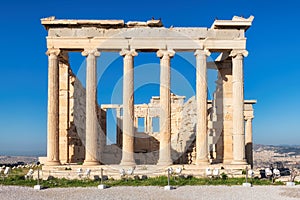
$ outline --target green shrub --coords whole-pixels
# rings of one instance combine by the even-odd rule
[[[228,175],[223,172],[224,173],[219,174],[221,175],[221,179],[224,180],[226,180],[228,177]]]
[[[246,170],[244,168],[242,171],[242,175],[246,175]]]

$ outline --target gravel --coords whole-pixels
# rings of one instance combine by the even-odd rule
[[[291,187],[281,186],[255,186],[250,188],[239,186],[183,186],[171,191],[166,191],[161,187],[152,186],[148,187],[112,187],[104,190],[100,190],[96,188],[88,187],[90,188],[54,188],[37,191],[32,188],[15,186],[0,186],[0,199],[7,200],[16,200],[14,199],[23,200],[47,199],[56,200],[70,199],[74,200],[97,199],[121,199],[125,200],[146,199],[163,199],[182,200],[195,199],[199,200],[203,199],[216,199],[221,200],[225,199],[240,200],[244,199],[265,200],[265,199],[272,200],[278,199],[291,200],[300,199],[300,186]]]

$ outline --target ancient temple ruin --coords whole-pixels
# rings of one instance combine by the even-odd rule
[[[47,40],[49,72],[48,77],[48,129],[47,158],[46,167],[59,166],[63,164],[83,162],[83,166],[115,165],[125,166],[146,165],[168,166],[174,164],[182,164],[200,166],[208,166],[219,164],[241,168],[252,163],[252,132],[253,106],[256,100],[244,100],[244,85],[243,60],[247,55],[245,33],[252,23],[253,17],[248,18],[234,17],[230,20],[215,20],[211,28],[201,27],[190,28],[182,27],[165,28],[160,20],[150,20],[146,22],[125,22],[121,20],[59,20],[54,17],[45,18],[41,20],[42,24],[48,32]],[[101,59],[101,52],[119,52],[124,61],[123,70],[123,105],[107,104],[99,105],[96,97],[97,91],[97,59]],[[132,71],[134,67],[134,57],[138,56],[138,52],[156,52],[160,63],[160,96],[155,96],[144,104],[134,105],[134,75]],[[170,93],[170,61],[178,52],[191,52],[195,55],[196,65],[196,96],[189,99]],[[86,89],[72,71],[69,60],[68,52],[82,52],[82,56],[86,56]],[[117,112],[116,119],[116,144],[107,143],[106,113],[107,109],[113,109]],[[207,100],[207,69],[213,69],[218,71],[217,86],[212,100]],[[137,122],[139,118],[143,118],[145,125],[143,131],[137,131]],[[208,62],[207,57],[215,51],[221,54],[212,62]],[[154,118],[159,121],[159,130],[154,131],[153,122]]]

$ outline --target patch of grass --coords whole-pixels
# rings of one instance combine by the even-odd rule
[[[176,186],[193,185],[225,185],[230,186],[237,185],[241,185],[245,182],[245,178],[225,178],[227,179],[221,178],[214,179],[204,178],[197,178],[193,177],[189,178],[180,178],[176,177],[178,178],[171,178],[170,181],[170,185]],[[124,180],[109,180],[104,183],[110,186],[165,186],[167,183],[167,177],[163,176],[159,176],[161,177],[150,178],[145,180],[138,180],[132,179]],[[248,181],[254,185],[284,185],[284,183],[282,182],[278,182],[272,183],[272,181],[268,180],[253,179]]]
[[[99,185],[99,181],[97,181],[86,179],[81,180],[75,179],[71,180],[67,179],[55,179],[57,178],[47,181],[43,181],[41,184],[45,187],[53,188],[54,187],[97,187],[95,186]]]
[[[47,188],[64,187],[90,187],[99,185],[99,182],[98,182],[91,180],[78,180],[58,179],[53,179],[51,180],[46,180],[48,181],[42,180],[40,180],[40,184]],[[0,182],[0,185],[10,185],[27,186],[32,187],[37,184],[37,180],[26,180],[22,177],[10,177],[3,180],[3,178]]]
[[[230,178],[225,174],[219,178],[215,179],[190,177],[186,178],[180,177],[171,177],[170,181],[170,185],[176,186],[193,185],[226,185],[230,186],[235,185],[241,185],[245,182],[245,178]],[[122,179],[118,180],[110,179],[103,183],[109,186],[163,186],[167,185],[167,176],[160,176],[146,179],[145,180],[128,178],[130,179]],[[45,187],[53,188],[54,187],[95,187],[100,184],[100,181],[91,180],[87,179],[71,179],[73,180],[65,179],[61,179],[53,178],[49,180],[41,180],[39,183]],[[27,186],[32,187],[37,184],[37,180],[27,179],[26,181],[24,176],[28,171],[30,169],[14,169],[8,177],[0,177],[0,185],[10,185]],[[278,182],[272,183],[272,180],[262,179],[248,179],[248,181],[254,185],[284,185],[284,182]],[[300,184],[300,182],[296,182],[296,184]]]
[[[32,188],[35,184],[36,186],[37,181],[35,180],[25,180],[25,179],[24,175],[11,175],[8,177],[1,177],[0,180],[0,185],[10,185],[27,186],[32,186]]]
[[[272,180],[264,179],[253,179],[248,181],[254,185],[285,185],[283,182],[279,181],[277,181],[273,183]]]
[[[230,178],[226,179],[218,178],[220,179],[197,178],[193,177],[189,178],[180,178],[176,177],[175,179],[171,177],[170,184],[174,186],[195,185],[228,185],[226,186],[241,185],[245,182],[245,178]],[[167,177],[163,176],[151,178],[145,180],[127,179],[116,180],[110,179],[103,183],[109,186],[163,186],[167,185]],[[41,181],[40,184],[47,188],[62,187],[95,187],[101,183],[97,181],[85,179],[81,180],[57,179],[56,178],[49,180],[45,181],[45,180]],[[32,187],[37,184],[37,180],[25,180],[23,176],[11,176],[7,178],[0,180],[0,185],[12,185],[27,186]],[[277,182],[273,183],[268,180],[264,180],[254,179],[248,181],[255,185],[285,185],[281,182]]]

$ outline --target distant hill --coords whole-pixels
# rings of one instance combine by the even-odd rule
[[[300,145],[268,145],[254,144],[253,146],[254,168],[262,168],[267,167],[271,164],[275,162],[283,162],[283,164],[287,167],[291,168],[296,167],[300,169]]]
[[[265,150],[274,151],[276,153],[283,154],[296,155],[300,155],[300,145],[268,145],[254,144],[253,149],[255,151],[260,151]]]
[[[38,157],[26,156],[0,156],[0,168],[2,165],[9,164],[15,164],[19,162],[22,162],[26,164],[33,163],[37,162],[38,161]]]

